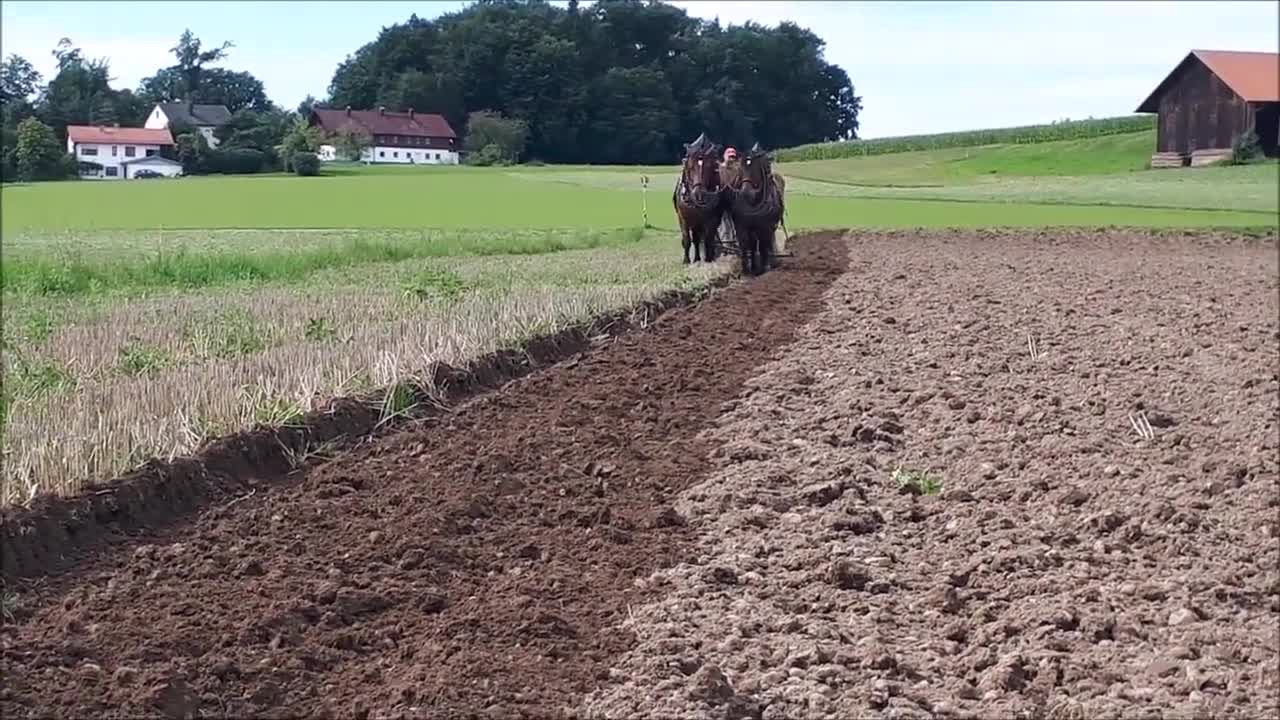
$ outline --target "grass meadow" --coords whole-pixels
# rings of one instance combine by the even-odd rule
[[[69,182],[0,187],[3,389],[0,399],[5,476],[0,503],[24,502],[39,491],[68,492],[125,471],[151,457],[186,454],[209,438],[256,423],[284,424],[329,397],[396,385],[438,360],[453,363],[676,288],[701,285],[733,264],[682,266],[670,199],[675,167],[367,167],[334,165],[321,177],[213,177],[133,182]],[[1145,171],[1152,142],[1150,132],[1108,132],[1095,138],[958,147],[953,137],[929,151],[889,152],[883,146],[864,156],[784,162],[778,166],[788,178],[788,228],[1047,225],[1224,226],[1276,228],[1277,165]],[[826,157],[830,150],[810,148],[804,156]],[[642,202],[647,202],[650,228],[643,228]],[[641,195],[641,176],[650,178],[649,193]]]

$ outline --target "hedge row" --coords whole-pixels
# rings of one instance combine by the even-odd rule
[[[1135,115],[1110,118],[1064,121],[1048,124],[925,135],[919,135],[811,144],[778,150],[774,157],[780,162],[835,159],[904,152],[1000,144],[1025,144],[1089,138],[1155,130],[1155,116]]]

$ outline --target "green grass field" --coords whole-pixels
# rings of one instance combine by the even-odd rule
[[[334,165],[322,177],[246,176],[127,182],[71,182],[0,187],[3,379],[0,413],[7,481],[0,502],[21,502],[40,489],[64,492],[119,473],[151,457],[186,453],[209,438],[256,422],[285,423],[329,396],[394,386],[440,359],[454,363],[609,309],[622,308],[671,288],[699,285],[732,266],[682,266],[670,198],[676,167],[369,167]],[[867,143],[866,153],[842,157],[850,148],[812,148],[788,155],[831,157],[778,164],[788,181],[788,228],[853,227],[1111,225],[1277,227],[1277,164],[1170,171],[1144,170],[1153,141],[1149,130],[1123,132],[1134,120]],[[643,229],[642,202],[647,202],[650,229]],[[1007,144],[974,144],[992,138],[1008,138]],[[925,151],[890,152],[913,146],[932,147]]]
[[[441,229],[589,229],[639,227],[642,223],[640,177],[650,176],[649,219],[655,227],[675,228],[668,192],[677,172],[674,167],[599,168],[585,167],[489,168],[451,167],[346,167],[331,168],[324,177],[257,176],[189,178],[138,182],[76,182],[5,186],[0,192],[4,211],[0,227],[7,235],[67,231],[187,229],[346,229],[350,228]],[[791,229],[829,227],[1116,225],[1171,226],[1274,224],[1279,189],[1276,165],[1156,171],[1143,170],[1153,141],[1148,131],[1046,143],[964,147],[778,164],[783,173],[796,181],[788,187],[788,224]]]

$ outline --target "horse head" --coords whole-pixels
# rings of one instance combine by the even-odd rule
[[[758,192],[764,189],[772,174],[771,159],[768,153],[762,149],[757,142],[751,149],[741,163],[740,173],[741,177],[741,185],[750,192]]]
[[[717,161],[719,146],[706,141],[703,135],[694,143],[685,145],[686,153],[682,166],[681,181],[686,190],[694,196],[695,201],[701,204],[707,195],[718,192],[720,188],[720,175]]]

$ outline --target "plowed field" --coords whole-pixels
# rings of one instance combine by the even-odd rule
[[[1280,712],[1280,641],[1279,290],[1276,240],[1210,235],[1015,232],[818,234],[793,241],[786,265],[469,400],[281,475],[263,471],[234,494],[203,491],[200,511],[152,527],[100,528],[73,553],[28,553],[6,585],[0,711],[6,717],[1008,717],[1264,717]]]

